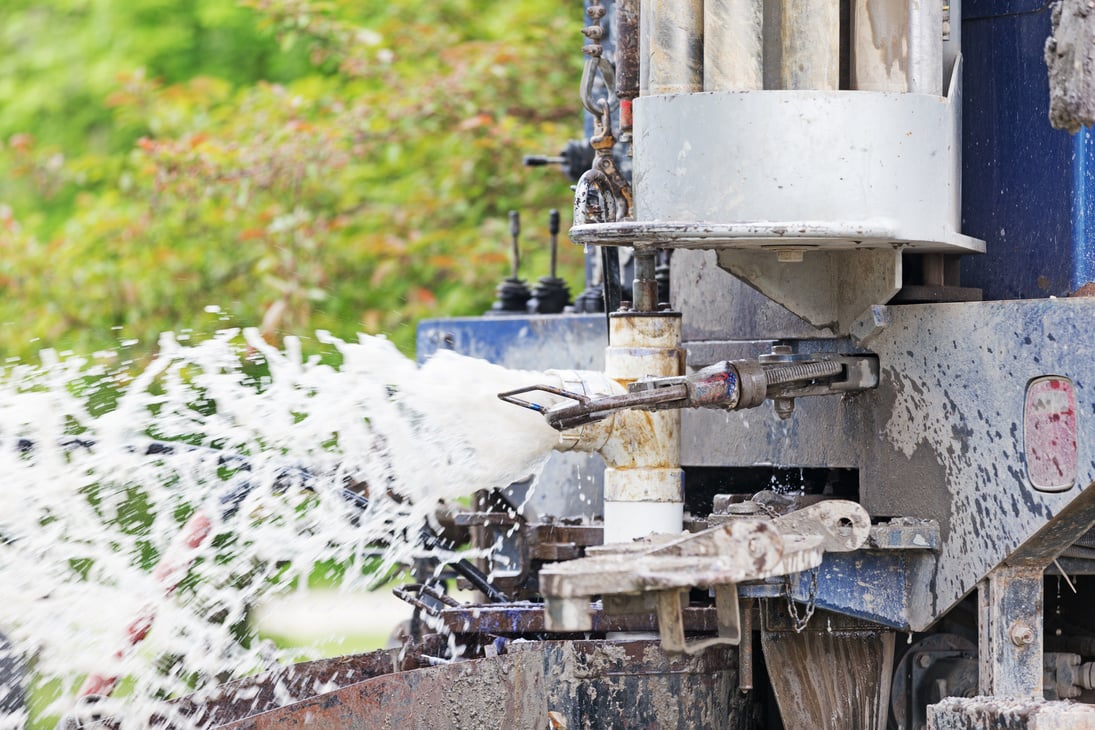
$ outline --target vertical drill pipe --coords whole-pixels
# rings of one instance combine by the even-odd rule
[[[920,0],[854,0],[852,41],[853,57],[852,81],[853,89],[871,91],[904,92],[908,90],[910,1],[918,4]]]
[[[600,247],[602,259],[603,292],[606,317],[619,308],[622,297],[621,273],[618,247],[605,245]],[[609,329],[611,338],[611,327]]]
[[[656,250],[636,250],[634,261],[634,275],[632,289],[633,310],[639,312],[651,312],[656,311],[658,302],[657,282],[655,278],[656,258]]]
[[[640,46],[639,57],[639,80],[640,96],[650,95],[650,64],[649,60],[651,25],[651,14],[647,0],[640,0],[639,31],[639,42]]]
[[[680,410],[675,409],[655,412],[627,412],[616,415],[611,435],[599,450],[606,463],[604,482],[604,539],[606,543],[626,541],[653,533],[680,533],[683,521],[683,473],[680,467]],[[683,353],[680,347],[681,322],[679,313],[619,313],[610,318],[610,345],[605,352],[605,374],[624,387],[644,376],[673,376],[683,374]]]
[[[616,64],[616,97],[622,100],[631,100],[639,96],[640,86],[640,0],[617,0],[615,15],[616,30],[615,34],[616,44],[615,60]]]
[[[908,0],[908,51],[909,59],[907,75],[908,92],[941,95],[943,86],[943,39],[942,0]]]
[[[703,89],[703,0],[641,0],[641,23],[643,30],[641,38],[640,63],[647,65],[648,71],[639,75],[648,77],[649,93],[653,95],[697,92]]]
[[[763,88],[763,12],[764,0],[706,0],[703,11],[704,30],[703,87],[705,91],[724,91],[759,90]]]
[[[839,85],[840,25],[839,0],[785,0],[782,8],[780,36],[781,40],[781,88],[792,90],[837,90]]]

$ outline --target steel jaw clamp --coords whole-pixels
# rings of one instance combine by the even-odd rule
[[[827,500],[773,519],[753,516],[730,518],[724,523],[701,532],[679,536],[655,535],[637,542],[606,545],[587,549],[587,557],[545,566],[540,573],[540,587],[545,599],[545,624],[550,632],[580,632],[592,630],[591,600],[601,595],[606,614],[635,614],[655,610],[663,649],[670,652],[694,654],[716,644],[738,645],[742,637],[737,584],[801,572],[820,566],[824,552],[844,552],[858,549],[868,540],[871,518],[859,504],[843,500]],[[682,607],[692,587],[707,587],[714,592],[718,636],[687,642]]]

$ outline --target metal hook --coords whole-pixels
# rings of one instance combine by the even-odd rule
[[[605,106],[610,110],[615,110],[619,105],[619,100],[614,94],[615,80],[615,70],[613,66],[606,58],[590,56],[586,59],[581,77],[579,98],[586,111],[599,118],[601,114],[601,106]],[[608,99],[593,99],[593,91],[596,84],[596,78],[598,70],[604,80],[608,94]]]

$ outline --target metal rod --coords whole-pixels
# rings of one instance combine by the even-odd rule
[[[783,89],[798,90],[837,90],[839,86],[840,24],[839,4],[838,0],[785,0],[782,8],[780,36],[781,40],[781,85]]]
[[[703,0],[642,0],[640,22],[643,29],[640,41],[640,76],[648,78],[649,94],[670,94],[698,92],[703,88]],[[648,69],[643,73],[642,66]]]
[[[838,361],[820,361],[782,365],[765,369],[765,376],[768,386],[773,386],[834,376],[842,373],[843,367]]]
[[[943,0],[908,0],[908,55],[907,86],[909,92],[938,95],[942,93],[943,77]]]
[[[488,598],[491,603],[506,603],[510,600],[507,595],[493,586],[486,575],[466,559],[462,559],[449,564],[453,571],[465,579]]]
[[[615,59],[616,73],[616,97],[622,100],[632,100],[640,94],[640,0],[617,0],[615,12],[616,31],[615,35],[616,45]]]
[[[705,91],[759,90],[763,88],[763,36],[764,0],[706,0],[703,11],[704,54],[703,59],[703,87]]]
[[[618,247],[605,245],[600,247],[602,256],[602,268],[603,286],[606,320],[609,314],[620,308],[622,288]]]
[[[648,250],[636,250],[634,257],[634,274],[632,288],[633,310],[639,312],[652,312],[657,310],[658,299],[657,282],[655,278],[656,260],[656,251],[647,249]]]
[[[745,692],[754,689],[753,664],[753,599],[742,599],[740,613],[741,637],[739,645],[739,690]]]

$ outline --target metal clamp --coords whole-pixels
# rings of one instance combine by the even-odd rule
[[[772,520],[753,517],[737,518],[703,532],[671,538],[653,536],[644,543],[627,543],[588,549],[586,558],[547,566],[540,571],[540,586],[545,599],[546,628],[550,631],[591,631],[590,602],[595,596],[603,596],[605,611],[632,613],[649,605],[643,594],[653,597],[663,646],[667,651],[694,653],[716,644],[739,644],[741,619],[737,593],[737,583],[806,571],[821,565],[823,553],[857,550],[869,537],[870,517],[859,504],[842,500],[828,500]],[[693,586],[710,587],[715,593],[719,635],[696,642],[685,642],[681,596]]]

